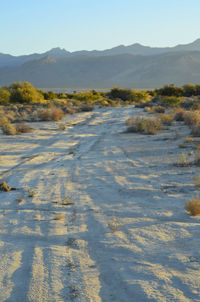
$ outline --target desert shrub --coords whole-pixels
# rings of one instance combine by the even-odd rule
[[[174,96],[178,97],[183,95],[184,91],[185,90],[181,87],[174,86],[173,84],[169,85],[166,85],[163,87],[159,89],[155,89],[157,90],[155,91],[157,95],[164,96]]]
[[[165,113],[165,107],[161,106],[157,105],[159,106],[153,106],[152,109],[153,113]]]
[[[179,143],[178,147],[181,148],[187,148],[187,145],[183,142],[181,143]]]
[[[175,112],[174,116],[174,120],[177,121],[184,121],[184,116],[186,111],[184,109],[178,108]]]
[[[29,126],[25,124],[19,124],[17,125],[16,126],[16,132],[17,134],[24,133],[29,133],[33,131],[33,130],[34,129]]]
[[[182,102],[182,99],[180,97],[174,96],[164,96],[160,98],[160,102],[163,106],[168,107],[175,107]]]
[[[52,91],[49,91],[45,92],[47,91],[42,91],[43,95],[45,100],[52,100],[56,98],[57,96],[57,94]]]
[[[189,162],[188,164],[187,156],[183,151],[180,156],[179,156],[176,164],[175,165],[179,167],[184,167],[188,166]]]
[[[43,121],[57,121],[62,119],[64,115],[64,113],[62,109],[60,108],[50,108],[48,109],[43,109],[39,114],[39,119]]]
[[[144,107],[144,109],[146,112],[155,114],[158,113],[165,113],[165,107],[157,105],[158,106],[153,106],[149,107],[149,106]]]
[[[161,123],[159,119],[157,118],[136,117],[135,117],[133,118],[129,118],[126,122],[127,128],[127,132],[131,132],[135,133],[137,132],[145,134],[153,134],[153,135],[157,134],[158,130],[161,129]]]
[[[150,100],[151,96],[147,92],[134,90],[122,88],[114,87],[114,89],[113,87],[109,93],[108,92],[108,97],[112,99],[120,99],[125,102],[126,101],[128,101],[130,103],[135,103],[146,102]]]
[[[186,84],[183,86],[183,90],[184,96],[187,96],[188,97],[196,95],[196,86],[194,84],[188,83],[190,84]]]
[[[42,94],[38,92],[38,90],[28,82],[16,82],[9,86],[8,89],[10,93],[10,101],[14,103],[44,103],[44,98]]]
[[[0,127],[2,127],[4,125],[9,123],[9,121],[7,117],[3,116],[4,117],[0,117]]]
[[[94,91],[96,90],[91,90],[93,91],[81,92],[73,94],[73,98],[82,102],[87,102],[91,103],[102,98],[102,94],[99,92]]]
[[[159,115],[162,124],[164,125],[168,125],[168,126],[172,124],[173,120],[173,116],[172,115],[164,114],[160,114],[160,117]]]
[[[191,126],[200,124],[200,111],[196,110],[194,111],[189,111],[185,112],[184,116],[184,120],[185,124]]]
[[[192,195],[192,199],[188,202],[187,201],[185,207],[188,213],[194,216],[196,216],[200,215],[200,204],[199,195],[197,191],[196,196],[197,197],[193,197]]]
[[[85,104],[83,105],[78,109],[82,112],[88,112],[93,110],[93,106],[88,104]]]
[[[6,89],[1,88],[0,91],[0,104],[8,104],[10,101],[10,92]]]
[[[185,144],[190,143],[194,142],[194,138],[192,137],[187,137],[184,139],[184,143],[187,143]]]
[[[8,121],[7,123],[3,123],[1,126],[1,128],[4,134],[11,135],[16,135],[17,133],[17,131],[14,125],[10,123],[12,122]]]
[[[196,101],[192,104],[192,105],[191,109],[194,110],[200,110],[200,103]]]
[[[64,131],[66,129],[66,125],[63,123],[59,123],[58,128],[60,131]]]

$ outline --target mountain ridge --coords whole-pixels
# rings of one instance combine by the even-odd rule
[[[188,44],[181,44],[171,47],[156,47],[146,46],[139,43],[136,43],[126,46],[122,44],[109,49],[101,50],[83,50],[71,52],[59,47],[55,47],[43,53],[35,53],[27,55],[15,56],[7,54],[0,53],[0,67],[7,66],[18,66],[28,61],[42,58],[46,56],[50,56],[55,59],[63,58],[82,55],[97,56],[102,56],[122,54],[145,55],[143,56],[162,54],[162,53],[178,51],[191,51],[200,50],[200,39],[196,39],[196,40]]]

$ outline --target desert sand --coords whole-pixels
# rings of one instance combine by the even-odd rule
[[[200,218],[188,216],[185,209],[185,199],[189,200],[195,192],[193,176],[199,172],[197,167],[178,167],[174,165],[182,150],[177,147],[182,137],[189,133],[189,128],[180,124],[176,124],[154,136],[129,133],[125,132],[125,120],[129,117],[143,113],[141,108],[128,107],[122,108],[96,109],[92,112],[80,113],[70,116],[66,116],[62,122],[66,124],[66,130],[58,131],[59,123],[51,122],[32,123],[34,133],[15,136],[7,136],[0,133],[0,179],[18,190],[0,193],[0,302],[62,302],[71,301],[106,302],[115,301],[119,302],[166,301],[200,301]]]

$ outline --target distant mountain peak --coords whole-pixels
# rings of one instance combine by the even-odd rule
[[[70,52],[65,50],[64,48],[56,47],[54,48],[53,48],[45,53],[45,55],[51,56],[55,58],[57,58],[66,57],[70,55]]]

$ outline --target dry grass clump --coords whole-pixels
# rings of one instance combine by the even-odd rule
[[[39,114],[39,119],[43,121],[57,121],[62,119],[64,115],[64,113],[62,109],[60,108],[49,108],[47,109],[43,109]]]
[[[58,128],[60,131],[64,131],[66,129],[66,125],[64,123],[60,123],[58,126]]]
[[[148,113],[154,113],[152,114],[158,113],[162,113],[160,114],[165,113],[165,107],[157,105],[158,106],[153,106],[151,107],[147,106],[143,109]]]
[[[17,134],[24,133],[29,133],[33,131],[33,130],[34,129],[29,126],[25,124],[18,124],[16,127]]]
[[[185,144],[190,143],[194,142],[194,138],[192,137],[187,137],[184,139],[184,143],[187,143]]]
[[[0,119],[0,127],[4,134],[11,135],[16,135],[17,133],[17,131],[14,125],[12,125],[10,121],[5,117],[4,117]]]
[[[131,118],[127,119],[126,124],[128,126],[127,128],[127,132],[139,133],[146,134],[150,134],[154,135],[157,134],[158,130],[161,129],[161,123],[159,118],[155,118],[139,117],[133,117],[135,118]]]
[[[177,161],[175,165],[179,167],[186,167],[190,164],[189,163],[187,159],[187,156],[183,151],[180,156],[179,156]]]
[[[159,115],[162,124],[165,125],[166,125],[170,126],[173,122],[173,116],[168,114],[160,114],[160,117]]]
[[[0,185],[0,191],[9,192],[11,190],[13,189],[8,185],[7,184],[7,183],[3,181]]]
[[[196,110],[194,111],[189,111],[185,112],[184,117],[184,121],[186,125],[192,126],[200,124],[200,111]]]
[[[200,214],[200,204],[199,195],[197,191],[196,196],[197,197],[193,197],[192,195],[192,199],[188,202],[187,201],[185,207],[188,213],[194,216],[199,216]]]

